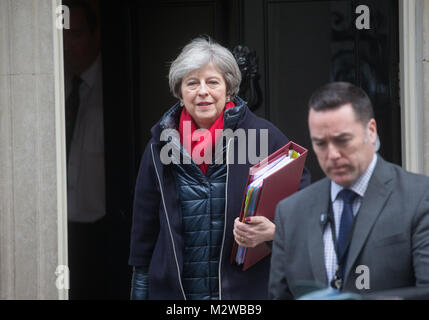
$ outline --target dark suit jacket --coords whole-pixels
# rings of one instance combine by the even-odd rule
[[[393,297],[416,299],[429,298],[429,178],[407,172],[401,168],[384,160],[379,156],[359,211],[356,216],[355,227],[349,251],[345,274],[344,290],[378,298]],[[320,218],[321,214],[327,212],[330,198],[330,180],[326,178],[281,201],[277,207],[276,216],[276,230],[273,245],[269,286],[270,298],[277,299],[298,298],[298,287],[305,281],[316,282],[326,287],[328,286],[324,257],[323,233]],[[369,267],[369,289],[357,289],[356,281],[361,274],[355,270],[360,264]]]

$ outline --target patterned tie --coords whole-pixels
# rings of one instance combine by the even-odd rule
[[[340,259],[339,264],[341,261],[341,276],[345,276],[344,275],[345,266],[347,258],[347,247],[346,249],[348,236],[351,230],[354,218],[352,204],[357,195],[355,192],[349,189],[344,189],[338,194],[343,201],[343,209],[341,217],[339,233],[338,242],[338,259]]]
[[[72,90],[66,101],[66,135],[67,155],[67,159],[69,156],[70,148],[77,117],[80,101],[80,87],[83,81],[80,77],[74,75],[72,82]]]

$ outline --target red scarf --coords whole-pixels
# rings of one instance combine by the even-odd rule
[[[194,136],[195,131],[199,129],[198,125],[187,111],[185,107],[182,108],[179,125],[180,141],[204,174],[206,174],[209,166],[207,162],[211,162],[213,153],[217,142],[221,135],[221,133],[224,128],[224,111],[235,106],[235,104],[231,101],[226,104],[224,109],[209,129],[205,130],[200,133],[198,133]],[[210,139],[211,136],[211,151],[205,156],[204,151],[208,146]],[[193,155],[193,152],[196,147],[200,150],[200,157]],[[198,141],[193,141],[192,137],[200,136],[199,137]],[[216,137],[216,129],[219,130]],[[188,121],[186,125],[185,127],[185,121]],[[202,159],[202,163],[198,164]],[[190,131],[189,128],[189,123],[190,125]]]

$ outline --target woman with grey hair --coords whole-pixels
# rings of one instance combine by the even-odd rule
[[[265,258],[244,272],[239,265],[229,262],[234,241],[243,246],[253,247],[262,242],[273,240],[275,225],[265,217],[253,217],[244,224],[238,220],[249,168],[252,164],[246,155],[244,163],[238,160],[250,142],[256,150],[261,150],[261,143],[268,143],[268,153],[272,153],[287,143],[288,139],[271,123],[253,114],[242,99],[237,96],[241,79],[241,75],[234,57],[229,50],[210,39],[197,38],[185,46],[170,68],[169,83],[172,94],[179,100],[151,129],[152,137],[143,154],[136,184],[129,264],[134,267],[131,299],[267,299],[267,292],[270,258]],[[228,128],[232,131],[242,130],[246,133],[244,142],[223,134]],[[309,173],[305,170],[300,187],[308,185],[310,180]],[[256,130],[256,142],[249,138],[247,132],[251,129]],[[261,141],[261,129],[268,130],[268,141]]]

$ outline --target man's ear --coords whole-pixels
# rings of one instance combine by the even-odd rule
[[[376,122],[374,118],[371,118],[367,125],[366,131],[367,129],[367,138],[371,143],[371,144],[375,145],[377,138],[377,127]]]

